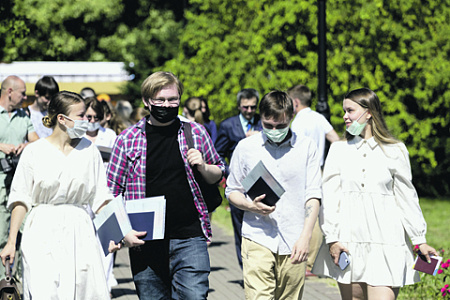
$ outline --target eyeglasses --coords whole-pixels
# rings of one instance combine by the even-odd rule
[[[166,101],[170,104],[173,105],[179,104],[180,99],[178,98],[169,98],[167,99],[163,98],[160,98],[156,99],[151,99],[155,105],[159,106],[163,105]]]
[[[253,109],[251,110],[256,110],[257,106],[255,105],[251,106],[242,106],[240,107],[246,110]]]
[[[92,118],[96,121],[99,121],[99,118],[96,116],[90,115],[86,115],[86,117],[88,120],[90,122]]]

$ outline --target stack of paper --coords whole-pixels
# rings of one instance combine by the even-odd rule
[[[126,202],[126,209],[133,229],[137,231],[145,231],[148,233],[142,240],[147,240],[164,239],[165,220],[166,202],[164,195],[137,200],[131,200]]]
[[[253,168],[242,182],[242,184],[248,196],[253,200],[260,195],[264,194],[266,195],[262,202],[270,206],[274,206],[284,193],[285,191],[284,189],[272,175],[265,166],[262,161],[259,161],[257,165]]]
[[[164,196],[152,197],[143,199],[126,201],[125,206],[122,196],[118,196],[102,209],[93,221],[105,255],[109,253],[108,249],[110,241],[114,241],[116,245],[133,229],[137,231],[145,231],[148,233],[142,240],[148,240],[163,239],[165,230],[165,221],[166,201]]]

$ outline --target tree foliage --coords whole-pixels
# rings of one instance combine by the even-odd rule
[[[171,70],[183,80],[186,92],[183,100],[190,96],[204,96],[209,100],[214,120],[218,122],[236,113],[236,93],[243,88],[254,87],[263,94],[273,89],[286,89],[301,82],[315,91],[317,87],[318,42],[317,35],[317,0],[153,0],[114,0],[108,1],[68,0],[16,0],[0,2],[0,61],[29,60],[124,61],[135,78],[124,91],[133,99],[140,99],[139,86],[145,77],[157,70]],[[405,142],[410,152],[415,183],[422,194],[450,195],[450,190],[447,178],[450,166],[449,112],[450,100],[450,40],[450,0],[327,0],[327,38],[328,100],[331,110],[331,122],[338,132],[343,132],[342,107],[343,95],[350,90],[364,86],[375,90],[382,102],[389,127],[398,138]]]
[[[388,1],[353,1],[328,1],[329,84],[333,95],[338,96],[351,89],[366,86],[376,91],[382,102],[388,125],[396,136],[407,144],[410,153],[415,182],[423,194],[441,195],[450,193],[447,177],[449,173],[449,149],[450,67],[449,55],[450,51],[450,1],[437,1],[404,0]],[[340,103],[334,103],[333,109],[334,115],[340,115]]]
[[[179,30],[181,29],[180,12],[176,9],[172,10],[180,1],[112,0],[108,1],[74,0],[67,1],[59,0],[50,1],[44,0],[17,0],[13,2],[8,1],[2,2],[1,8],[0,32],[6,39],[1,39],[4,43],[0,50],[0,60],[5,62],[16,61],[124,61],[135,78],[123,91],[132,99],[140,99],[140,84],[153,68],[162,64],[177,53]]]
[[[427,1],[423,0],[376,0],[372,1],[354,0],[331,0],[327,2],[327,59],[329,94],[332,123],[337,130],[342,132],[344,125],[342,118],[342,98],[349,90],[361,87],[368,87],[376,91],[382,102],[388,125],[396,136],[407,144],[410,153],[415,182],[422,194],[450,195],[447,177],[449,173],[449,111],[450,101],[449,82],[450,74],[449,49],[450,45],[449,36],[450,4],[448,0]],[[185,84],[187,96],[203,96],[209,99],[213,116],[217,122],[236,113],[235,95],[241,88],[252,87],[258,89],[263,94],[272,89],[285,89],[294,84],[303,83],[315,90],[317,86],[318,41],[317,36],[317,1],[237,0],[190,0],[191,6],[185,15],[187,23],[180,41],[180,51],[177,57],[167,62],[162,68],[171,70],[180,76]]]
[[[186,13],[187,24],[181,37],[180,52],[176,58],[166,63],[163,68],[168,69],[179,75],[185,84],[187,96],[205,96],[211,103],[212,116],[219,120],[236,113],[236,94],[241,88],[253,87],[264,93],[274,88],[283,89],[293,82],[300,82],[316,83],[315,72],[317,61],[316,46],[314,42],[317,33],[316,16],[317,7],[314,1],[278,1],[242,0],[228,1],[210,0],[206,1],[192,0],[190,9]]]

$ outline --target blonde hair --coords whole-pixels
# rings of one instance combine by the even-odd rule
[[[144,80],[141,86],[141,91],[142,97],[146,100],[153,98],[160,90],[167,86],[174,84],[177,88],[180,99],[184,90],[183,86],[181,82],[173,73],[164,71],[160,71],[152,74]]]
[[[192,116],[196,122],[200,124],[204,124],[203,114],[201,110],[201,99],[197,97],[191,97],[185,102],[185,106],[190,116]]]
[[[344,100],[348,99],[356,103],[362,107],[368,110],[372,117],[368,120],[368,124],[371,126],[372,134],[375,140],[379,143],[390,144],[394,144],[399,142],[390,132],[387,126],[383,116],[381,107],[381,103],[377,95],[371,90],[367,88],[361,88],[352,91],[345,95]],[[354,136],[345,131],[345,139],[350,140],[354,138]]]

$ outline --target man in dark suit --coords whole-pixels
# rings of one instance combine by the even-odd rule
[[[230,161],[234,150],[239,141],[257,132],[262,130],[260,117],[256,112],[259,99],[259,93],[254,89],[242,89],[237,95],[237,103],[240,113],[223,121],[220,125],[217,138],[215,145],[216,150],[226,164],[226,176],[228,176],[228,164]],[[231,214],[234,231],[237,256],[240,266],[242,269],[241,248],[241,231],[243,216],[244,212],[231,204],[230,205]]]

